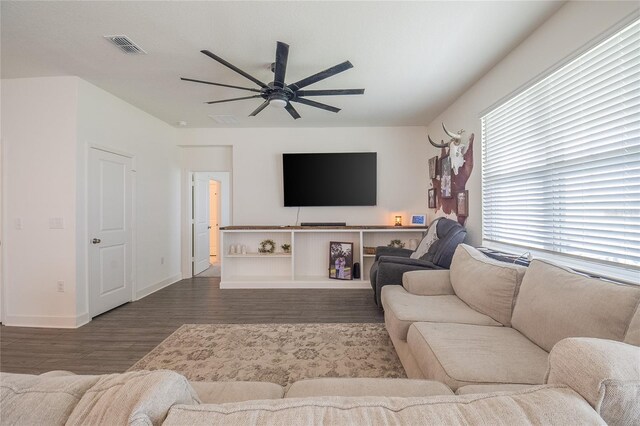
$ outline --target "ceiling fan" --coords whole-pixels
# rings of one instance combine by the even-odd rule
[[[269,105],[284,108],[295,120],[301,117],[290,102],[295,102],[337,113],[341,109],[305,98],[309,96],[352,95],[364,94],[364,89],[301,90],[300,89],[352,68],[353,66],[350,62],[346,61],[291,84],[284,84],[288,58],[289,44],[277,41],[276,58],[271,68],[274,73],[274,81],[267,84],[254,77],[218,56],[207,50],[200,51],[204,54],[260,86],[260,89],[243,87],[187,78],[181,78],[181,80],[244,90],[259,93],[255,95],[229,99],[205,102],[208,104],[212,104],[257,98],[263,98],[264,102],[249,115],[254,117]]]

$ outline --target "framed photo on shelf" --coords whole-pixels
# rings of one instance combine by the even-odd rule
[[[434,188],[432,188],[428,190],[428,208],[432,208],[435,209],[436,207],[436,192]]]
[[[353,243],[349,242],[338,242],[330,241],[330,253],[329,278],[343,280],[353,280]]]
[[[441,198],[453,198],[452,189],[452,172],[451,161],[450,156],[446,156],[441,159]]]
[[[436,156],[429,159],[429,178],[434,179],[439,175],[438,170],[438,156]]]
[[[468,190],[467,190],[457,193],[456,198],[456,202],[457,214],[458,216],[467,217],[469,208],[468,194]]]
[[[424,226],[426,223],[426,215],[411,215],[411,219],[410,224],[412,226]]]

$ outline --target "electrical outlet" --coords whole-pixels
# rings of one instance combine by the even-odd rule
[[[21,218],[15,218],[14,223],[14,228],[17,230],[21,230],[22,228],[22,222]]]
[[[60,280],[58,281],[57,282],[57,291],[60,292],[64,292],[65,290],[65,285],[64,281]]]
[[[160,264],[163,265],[165,261],[165,259],[166,258],[162,257],[160,259]]]

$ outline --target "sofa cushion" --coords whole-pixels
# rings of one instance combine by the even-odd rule
[[[387,286],[382,289],[382,298],[385,311],[385,322],[388,332],[406,341],[409,326],[415,322],[427,322],[460,323],[493,326],[501,326],[501,324],[488,316],[475,311],[454,295],[428,296],[419,296],[408,293],[402,286]]]
[[[235,381],[219,382],[213,382],[191,381],[190,384],[197,394],[202,403],[221,403],[238,402],[251,400],[274,399],[278,399],[284,397],[284,388],[278,384],[267,382]]]
[[[476,394],[480,393],[484,394],[488,393],[499,392],[511,392],[523,390],[528,389],[537,385],[519,384],[486,384],[484,385],[468,385],[458,388],[454,394],[459,395]]]
[[[74,375],[56,376],[39,376],[22,374],[0,373],[0,400],[1,404],[0,417],[2,425],[34,425],[43,424],[62,425],[66,423],[73,410],[87,390],[99,381],[100,376],[78,376]]]
[[[402,286],[411,294],[426,296],[445,295],[451,295],[455,294],[449,278],[450,270],[441,270],[433,269],[431,270],[418,270],[405,272],[402,276]]]
[[[549,424],[567,425],[574,424],[588,425],[603,424],[602,420],[588,403],[567,386],[541,386],[510,394],[454,395],[419,398],[349,397],[287,398],[279,400],[253,401],[239,403],[215,405],[208,404],[195,406],[183,405],[173,406],[163,426],[184,425],[239,425],[252,424],[287,425],[310,424],[343,425],[372,425],[477,424],[496,425]]]
[[[555,345],[549,356],[549,366],[547,374],[547,382],[553,384],[566,384],[584,397],[600,414],[609,425],[623,425],[640,424],[640,348],[635,346],[615,341],[590,338],[567,338]]]
[[[451,284],[457,296],[472,308],[507,326],[511,325],[511,317],[517,294],[524,275],[527,268],[519,265],[515,265],[489,258],[473,247],[461,243],[456,249],[450,269],[450,278]]]
[[[530,265],[522,283],[514,311],[512,323],[514,327],[542,348],[548,351],[559,341],[568,337],[594,337],[622,341],[640,299],[640,287],[616,284],[578,274],[568,269],[539,260],[534,260]]]
[[[286,398],[316,397],[323,396],[343,396],[347,397],[354,396],[362,397],[371,396],[404,397],[421,397],[439,395],[452,395],[453,393],[448,387],[441,383],[428,380],[421,380],[386,378],[320,378],[296,381],[286,393]]]
[[[132,425],[160,425],[165,418],[170,407],[175,404],[198,404],[199,400],[196,394],[185,377],[175,372],[166,370],[150,371],[143,370],[126,373],[101,376],[96,384],[85,392],[68,419],[67,425],[127,424]]]
[[[495,327],[461,324],[415,323],[409,329],[407,340],[411,352],[417,361],[426,378],[443,382],[453,390],[465,385],[474,384],[498,384],[505,383],[528,384],[543,384],[545,375],[548,354],[514,329],[506,327]]]
[[[640,346],[640,302],[633,316],[628,327],[627,331],[625,335],[624,342],[627,343],[638,346]]]

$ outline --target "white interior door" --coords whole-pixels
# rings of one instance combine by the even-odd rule
[[[89,290],[90,312],[92,317],[100,314],[132,300],[132,252],[131,245],[132,191],[132,159],[127,157],[96,149],[90,149],[88,173],[88,226],[90,242],[88,251],[89,269]]]
[[[204,173],[194,173],[194,204],[193,208],[194,216],[194,255],[193,274],[196,275],[210,267],[210,222],[209,218],[210,214],[210,191],[208,174]]]

